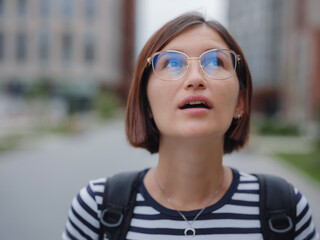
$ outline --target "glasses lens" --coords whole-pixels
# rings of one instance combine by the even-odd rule
[[[203,54],[201,57],[201,66],[205,74],[209,77],[215,79],[224,79],[228,78],[232,76],[234,72],[236,64],[236,60],[235,62],[236,57],[233,52],[226,50],[213,50]]]
[[[167,51],[165,52],[161,52],[155,56],[154,55],[153,62],[152,62],[155,73],[160,79],[167,80],[175,80],[179,78],[185,73],[187,65],[187,58],[184,54],[176,52]]]

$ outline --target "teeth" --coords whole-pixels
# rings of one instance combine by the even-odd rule
[[[191,101],[186,103],[186,104],[181,107],[181,109],[192,108],[198,107],[201,108],[206,108],[210,109],[209,108],[205,101],[197,100],[193,101]]]
[[[190,105],[204,104],[206,103],[202,101],[193,101],[188,103]]]

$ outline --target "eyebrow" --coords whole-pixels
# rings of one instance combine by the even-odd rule
[[[185,53],[186,52],[178,47],[177,48],[173,47],[168,49],[164,49],[161,51],[171,51],[169,50],[177,51]],[[201,51],[201,54],[207,51],[217,49],[229,49],[227,48],[211,47],[207,48],[205,48],[205,49]]]
[[[214,48],[210,47],[212,48],[207,48],[202,52],[204,52],[215,49],[227,49],[225,48],[213,47]]]

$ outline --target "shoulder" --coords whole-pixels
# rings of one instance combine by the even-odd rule
[[[86,186],[81,189],[77,195],[73,198],[71,206],[69,212],[65,230],[63,234],[63,239],[98,239],[100,231],[100,220],[102,202],[105,183],[106,179],[101,177],[100,179],[92,180]]]
[[[296,202],[296,238],[294,239],[319,239],[319,234],[315,231],[315,226],[312,219],[312,212],[309,206],[308,200],[307,199],[300,191],[295,188]]]
[[[238,190],[244,191],[248,191],[252,193],[258,193],[260,188],[258,179],[255,175],[246,173],[244,172],[239,172],[239,177]]]
[[[92,212],[92,210],[97,213],[100,208],[101,203],[102,205],[103,194],[105,186],[105,183],[106,179],[104,178],[99,178],[101,179],[92,180],[86,185],[88,186],[83,187],[73,199],[72,202],[72,208],[75,212],[79,212],[83,213],[85,212],[92,213],[93,216],[96,216]]]
[[[85,191],[89,193],[91,197],[96,198],[102,197],[102,195],[104,191],[105,186],[106,178],[98,178],[100,179],[90,180],[88,184],[88,185],[81,190],[81,191]]]
[[[312,219],[312,213],[307,199],[298,189],[293,186],[294,192],[294,197],[293,201],[294,201],[296,207],[295,226],[295,239],[319,239],[319,236],[315,229],[315,226]],[[260,186],[259,181],[256,175],[242,172],[239,172],[239,179],[238,190],[245,193],[256,193],[260,202],[261,195],[260,197]],[[251,195],[247,194],[247,199],[249,195]]]
[[[99,216],[97,217],[100,217],[100,212],[102,204],[103,199],[103,195],[105,187],[106,178],[98,178],[100,179],[90,180],[87,186],[83,187],[75,198],[84,209],[89,209],[86,207],[89,207],[97,212]]]

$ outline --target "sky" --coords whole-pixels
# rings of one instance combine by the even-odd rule
[[[168,21],[186,12],[191,11],[198,11],[202,13],[207,18],[211,19],[215,19],[222,23],[227,28],[227,8],[228,0],[136,0],[136,50],[135,55],[137,59],[137,57],[147,40],[151,37],[152,34]]]

